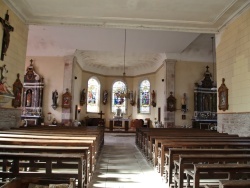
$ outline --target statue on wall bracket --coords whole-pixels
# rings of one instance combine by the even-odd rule
[[[176,110],[176,99],[173,95],[173,92],[170,92],[170,95],[167,99],[167,111],[168,111],[172,112]]]
[[[152,100],[151,105],[154,107],[156,107],[156,94],[154,90],[152,92]]]
[[[53,104],[52,102],[52,108],[55,110],[58,106],[57,101],[58,97],[58,93],[56,89],[53,93],[52,91],[52,100]]]
[[[136,102],[135,103],[136,99],[136,93],[135,91],[133,95],[133,91],[130,91],[129,94],[129,98],[131,106],[134,106]]]
[[[228,110],[229,105],[228,104],[228,89],[225,84],[225,78],[222,79],[222,83],[221,85],[218,89],[219,104],[218,108],[219,106],[219,110],[223,110],[224,111]]]
[[[19,79],[20,75],[18,72],[17,77],[17,78],[13,85],[13,89],[14,97],[15,97],[12,101],[12,105],[14,108],[21,107],[21,100],[23,85],[21,82],[20,77]]]
[[[83,106],[86,102],[86,94],[85,89],[83,89],[80,94],[80,106]]]
[[[105,90],[103,92],[103,104],[106,105],[108,101],[108,92],[109,91]]]

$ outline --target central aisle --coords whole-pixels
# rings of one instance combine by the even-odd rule
[[[163,182],[160,176],[146,160],[142,155],[135,145],[135,133],[105,133],[105,142],[102,150],[98,159],[96,168],[91,182],[89,188],[145,188],[149,187],[166,188],[167,184]]]

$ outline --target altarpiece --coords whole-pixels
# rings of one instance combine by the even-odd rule
[[[33,64],[33,60],[30,60],[31,64],[27,67],[26,72],[24,76],[23,92],[22,103],[22,113],[21,118],[26,121],[28,125],[40,125],[43,121],[43,113],[42,109],[43,105],[43,96],[44,82],[43,77],[42,77],[36,73]]]

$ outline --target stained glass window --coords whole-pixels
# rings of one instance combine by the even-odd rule
[[[139,94],[140,96],[139,95],[140,100],[139,113],[150,113],[150,82],[148,80],[144,80],[140,83],[139,90]]]
[[[125,83],[121,81],[118,81],[114,83],[112,89],[112,112],[115,113],[118,108],[120,108],[123,114],[126,114],[127,103],[125,95],[126,95],[126,87]]]
[[[98,79],[94,78],[90,78],[88,81],[88,85],[87,100],[87,112],[95,112],[95,113],[100,111],[100,84]]]

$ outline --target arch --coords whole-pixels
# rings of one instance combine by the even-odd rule
[[[150,113],[150,102],[151,98],[150,87],[151,85],[149,80],[147,79],[145,79],[141,81],[139,85],[139,107],[138,109],[139,113]]]
[[[116,111],[119,107],[124,115],[125,114],[127,113],[127,97],[126,99],[127,91],[127,87],[125,83],[125,82],[118,80],[119,81],[115,81],[112,86],[112,100],[111,111],[114,113],[116,113]]]
[[[87,97],[87,112],[98,113],[100,110],[100,82],[97,77],[92,77],[88,80]]]

